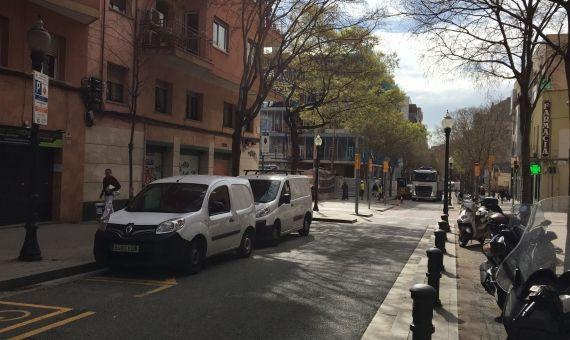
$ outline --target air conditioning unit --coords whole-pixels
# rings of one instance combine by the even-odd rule
[[[154,8],[152,8],[146,12],[146,18],[147,22],[156,27],[164,27],[164,13],[161,12]]]
[[[149,46],[158,46],[160,41],[158,33],[152,30],[146,30],[144,36],[144,45]]]

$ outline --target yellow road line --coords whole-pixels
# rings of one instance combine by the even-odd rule
[[[162,286],[157,288],[146,292],[141,294],[135,295],[135,297],[142,297],[150,295],[166,289],[171,287],[174,285],[164,285]]]
[[[39,321],[55,316],[61,314],[65,313],[73,309],[69,308],[61,308],[60,310],[50,313],[25,321],[9,326],[5,328],[0,329],[0,333],[4,333],[11,330],[30,324]]]
[[[26,307],[40,308],[49,309],[65,309],[65,307],[51,306],[41,305],[35,304],[31,304],[14,302],[4,301],[0,301],[0,304],[10,305]]]
[[[60,321],[45,326],[25,333],[16,336],[8,339],[9,340],[19,340],[27,338],[47,331],[61,326],[72,322],[95,314],[95,312],[86,312]]]

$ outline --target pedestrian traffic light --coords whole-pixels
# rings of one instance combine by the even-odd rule
[[[373,169],[373,163],[371,158],[369,156],[368,161],[368,172],[371,173]]]
[[[354,164],[355,170],[359,170],[361,165],[361,160],[360,153],[356,153],[355,156],[354,160]]]
[[[538,163],[531,163],[530,166],[530,171],[531,175],[539,175],[541,172],[541,165]]]
[[[384,161],[383,164],[383,172],[386,173],[389,171],[389,165],[388,161]]]

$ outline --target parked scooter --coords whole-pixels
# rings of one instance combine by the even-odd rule
[[[496,273],[499,266],[510,252],[516,247],[521,237],[529,216],[532,205],[521,204],[513,207],[512,215],[508,216],[507,214],[495,213],[490,216],[487,224],[490,234],[490,241],[485,243],[482,248],[484,254],[487,260],[480,265],[480,276],[481,284],[489,294],[494,296],[500,309],[503,308],[507,292],[502,290],[496,283]]]
[[[465,247],[470,240],[478,240],[482,244],[485,240],[488,234],[487,221],[488,213],[487,208],[474,206],[474,208],[477,208],[473,213],[471,209],[465,209],[465,212],[462,211],[457,221],[460,233],[459,236],[460,246]]]
[[[570,201],[570,197],[555,197],[541,201],[534,206],[530,219],[518,244],[502,263],[497,272],[497,283],[504,291],[508,292],[503,311],[503,323],[508,335],[508,339],[514,340],[539,339],[569,339],[570,335],[570,253],[570,227],[567,222]]]

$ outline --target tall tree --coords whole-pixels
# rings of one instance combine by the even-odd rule
[[[383,79],[389,67],[385,63],[393,64],[393,56],[386,56],[375,53],[373,49],[377,42],[371,30],[367,29],[351,27],[337,32],[326,32],[326,36],[321,39],[323,43],[314,50],[298,55],[283,74],[275,83],[274,91],[285,98],[284,102],[288,104],[286,120],[291,136],[291,169],[296,170],[299,157],[299,143],[298,136],[300,132],[328,126],[332,123],[336,126],[341,124],[352,111],[369,105],[367,96],[369,89],[359,84],[365,81],[368,86],[370,78]],[[363,97],[362,89],[366,90]]]
[[[518,88],[518,103],[520,130],[522,136],[521,155],[521,166],[523,182],[522,201],[526,203],[532,202],[531,177],[529,168],[530,160],[530,146],[529,141],[531,116],[543,88],[539,86],[541,78],[552,75],[555,58],[551,55],[535,60],[535,54],[544,43],[537,31],[545,32],[555,24],[551,20],[560,7],[547,0],[452,0],[448,1],[430,0],[411,0],[402,2],[407,15],[414,19],[416,25],[413,32],[426,36],[430,44],[428,54],[434,58],[434,63],[441,66],[446,63],[452,62],[454,70],[468,73],[477,80],[482,81],[493,78],[515,80]]]
[[[255,119],[268,95],[270,95],[276,81],[295,59],[298,55],[317,49],[324,42],[316,37],[324,37],[326,32],[331,32],[350,27],[372,25],[380,15],[379,10],[363,11],[363,4],[348,0],[270,0],[266,1],[234,0],[220,1],[222,5],[235,14],[234,26],[239,30],[243,49],[243,69],[239,87],[236,109],[236,119],[232,140],[232,174],[239,175],[242,129]]]

